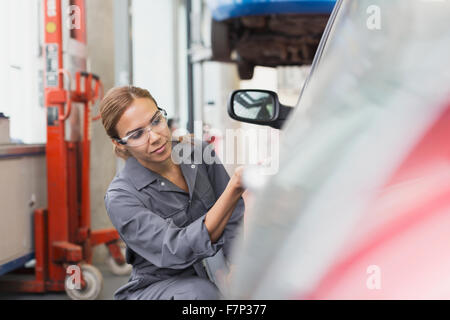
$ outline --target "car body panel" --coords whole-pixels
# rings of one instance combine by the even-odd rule
[[[253,209],[248,213],[245,238],[239,243],[235,258],[239,266],[236,270],[230,298],[270,299],[312,298],[323,299],[367,299],[450,298],[447,288],[450,279],[448,255],[439,253],[448,251],[450,236],[448,230],[450,210],[449,184],[450,161],[449,142],[450,64],[450,22],[446,15],[450,8],[450,2],[426,2],[418,0],[395,2],[387,0],[342,0],[333,25],[323,37],[327,41],[299,102],[285,126],[283,138],[280,142],[280,169],[255,196]],[[374,14],[366,8],[376,8],[382,15],[380,28],[367,23]],[[371,282],[378,267],[381,275],[381,291]]]
[[[450,137],[450,103],[445,111],[436,121],[393,175],[370,206],[363,223],[354,230],[352,240],[345,244],[345,251],[333,264],[313,292],[301,298],[316,299],[440,299],[450,297],[450,256],[442,253],[450,251],[450,241],[446,235],[450,229],[450,146],[448,142]]]
[[[283,14],[293,14],[297,13],[308,14],[330,14],[332,11],[336,1],[334,0],[253,0],[209,0],[208,4],[211,10],[213,18],[218,21],[228,20],[227,19],[245,16],[254,15]]]

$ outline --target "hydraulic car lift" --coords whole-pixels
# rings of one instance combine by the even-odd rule
[[[102,283],[102,275],[92,264],[92,247],[101,244],[106,245],[116,266],[116,273],[120,273],[120,268],[128,269],[120,246],[119,235],[115,229],[109,229],[90,231],[90,155],[91,121],[99,118],[91,119],[91,105],[103,96],[103,86],[97,75],[80,70],[76,67],[70,66],[75,72],[75,88],[73,89],[71,76],[68,70],[63,68],[63,32],[70,33],[71,37],[82,43],[86,44],[85,25],[85,0],[44,0],[45,54],[45,105],[47,109],[47,142],[46,147],[48,202],[48,208],[36,210],[34,214],[34,231],[35,257],[34,280],[6,280],[0,281],[1,290],[27,292],[66,291],[72,299],[95,299],[101,291]],[[63,16],[63,6],[61,2],[73,8],[77,19],[76,28],[68,30],[63,28],[68,20],[68,16]],[[79,121],[73,106],[76,103],[82,104],[83,126],[76,125],[73,119]],[[77,139],[66,139],[67,126],[72,126],[71,131],[76,133]],[[74,270],[80,270],[79,280],[81,288],[77,290],[76,278],[71,275]]]

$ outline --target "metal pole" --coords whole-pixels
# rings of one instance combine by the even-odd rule
[[[187,85],[188,107],[188,118],[187,129],[190,133],[194,133],[194,98],[193,75],[193,66],[191,54],[192,43],[191,24],[192,0],[186,0],[186,17],[187,29],[186,27],[187,33]]]
[[[129,0],[114,0],[114,23],[115,69],[115,86],[122,86],[132,84],[132,51],[131,28],[130,5]]]
[[[125,86],[133,83],[132,50],[132,28],[131,5],[131,0],[114,0],[114,51],[115,57],[114,61],[115,67],[115,75],[114,86]],[[120,171],[125,166],[125,162],[122,158],[117,158],[116,163],[116,172]]]

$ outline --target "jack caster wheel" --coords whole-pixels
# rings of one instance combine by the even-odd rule
[[[129,264],[125,262],[124,264],[120,265],[117,263],[111,255],[109,255],[108,259],[107,257],[106,263],[110,271],[115,275],[121,276],[124,275],[128,275],[131,273],[132,269],[132,265]],[[124,258],[126,255],[126,248],[124,245],[120,244],[120,249],[123,256]]]
[[[74,285],[73,276],[68,275],[65,280],[65,290],[67,294],[71,299],[76,300],[93,300],[97,299],[102,290],[103,284],[103,278],[101,272],[95,267],[91,265],[85,264],[81,264],[81,270],[86,286],[81,289],[77,289]]]

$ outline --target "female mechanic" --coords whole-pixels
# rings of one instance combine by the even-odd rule
[[[225,257],[229,260],[232,245],[242,225],[244,209],[244,203],[241,196],[244,191],[241,181],[242,167],[237,168],[231,179],[212,150],[211,154],[215,161],[197,163],[193,162],[195,148],[189,148],[193,154],[183,154],[183,162],[174,161],[172,154],[174,146],[183,142],[173,141],[166,119],[166,112],[158,106],[155,100],[147,90],[131,86],[112,88],[101,101],[100,108],[102,122],[108,136],[112,139],[116,154],[126,160],[125,166],[113,179],[104,198],[107,212],[113,224],[127,246],[126,259],[133,267],[129,282],[114,293],[114,299],[220,299],[220,292],[216,286],[208,277],[202,263],[203,259],[214,255],[222,248]],[[200,148],[203,152],[208,145],[202,143]]]

